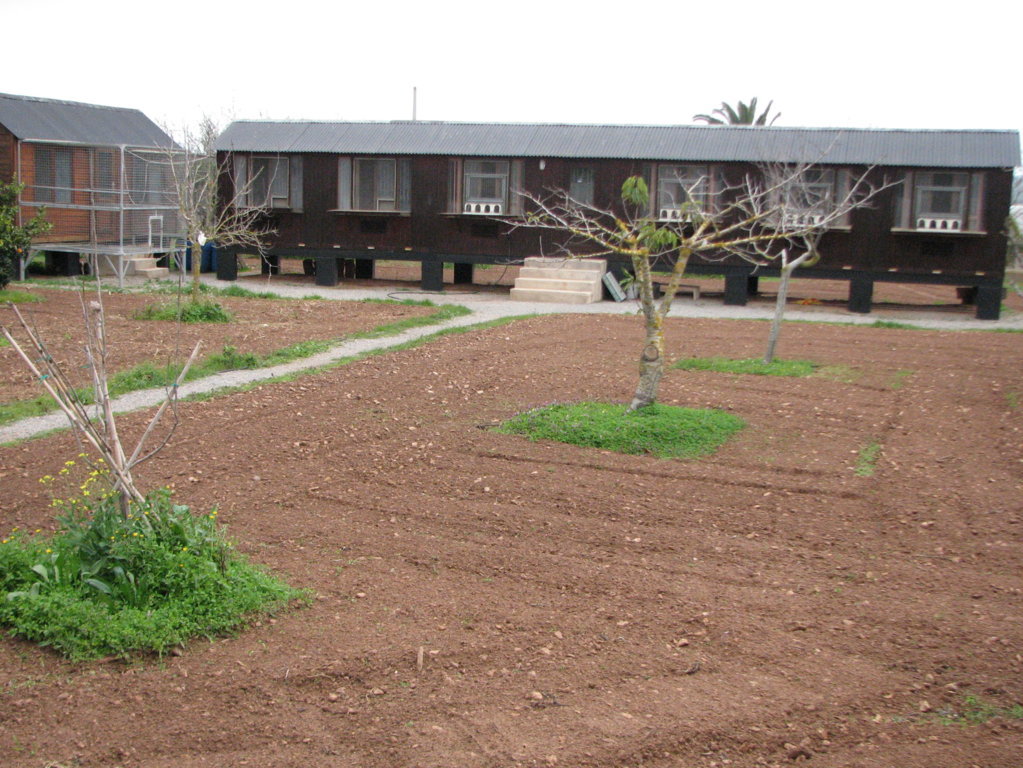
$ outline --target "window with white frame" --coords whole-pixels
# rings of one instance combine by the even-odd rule
[[[253,156],[251,167],[251,198],[258,205],[264,205],[271,208],[289,208],[289,178],[290,164],[288,158],[284,157],[264,156]]]
[[[693,209],[704,210],[711,204],[714,196],[718,191],[711,165],[674,165],[662,164],[654,167],[655,177],[653,187],[656,191],[653,201],[657,218],[663,221],[684,220]]]
[[[409,212],[411,208],[410,201],[410,189],[411,183],[410,162],[407,158],[342,157],[338,161],[338,209],[344,211],[387,212]]]
[[[836,198],[836,173],[834,169],[809,168],[795,174],[790,183],[784,185],[784,204],[783,213],[786,226],[805,227],[819,224],[831,214]]]
[[[901,175],[894,187],[893,198],[893,216],[895,228],[934,232],[983,231],[982,213],[983,195],[983,174],[944,170],[940,171],[907,171]]]
[[[594,169],[588,166],[579,166],[571,169],[570,174],[569,195],[571,199],[584,205],[594,205],[595,176]]]
[[[522,160],[476,159],[454,159],[450,161],[449,180],[449,212],[456,213],[496,216],[522,214],[522,200],[518,193],[522,186]]]
[[[237,204],[244,207],[262,207],[274,209],[288,209],[301,213],[302,207],[303,164],[301,155],[285,155],[235,154],[233,160],[233,169]]]
[[[845,210],[849,207],[843,204],[850,195],[851,174],[848,169],[809,167],[803,168],[781,169],[782,178],[769,182],[777,184],[778,215],[782,218],[785,227],[804,228],[825,224],[829,228],[849,227],[849,210],[836,211],[840,204]]]

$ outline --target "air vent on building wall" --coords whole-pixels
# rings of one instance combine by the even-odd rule
[[[962,223],[960,219],[942,218],[919,218],[917,221],[917,230],[931,231],[948,231],[952,232],[961,231]]]
[[[677,208],[661,208],[659,215],[659,220],[664,221],[676,221],[681,219],[681,210]]]
[[[785,222],[787,226],[800,228],[805,227],[810,227],[820,225],[824,220],[825,216],[822,214],[796,213],[785,213]]]
[[[476,203],[468,202],[464,204],[463,212],[467,214],[482,215],[501,215],[503,211],[503,204],[499,203]]]

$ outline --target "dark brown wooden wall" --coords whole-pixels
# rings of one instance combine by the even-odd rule
[[[303,246],[311,250],[358,250],[405,251],[493,261],[519,260],[527,256],[556,253],[557,239],[549,233],[519,229],[478,216],[459,215],[447,213],[449,158],[426,156],[412,158],[411,214],[337,213],[337,156],[322,154],[308,154],[304,156],[304,212],[276,212],[271,216],[278,233],[274,248],[291,249]],[[1011,170],[980,169],[985,173],[985,234],[937,235],[913,232],[893,232],[891,190],[883,190],[869,207],[852,212],[850,229],[828,232],[821,245],[822,259],[817,265],[802,272],[840,270],[882,272],[901,271],[922,275],[934,273],[972,275],[976,272],[999,273],[1004,267],[1005,243],[1000,211],[1007,211],[1012,179]],[[591,165],[596,171],[596,205],[606,207],[617,204],[623,180],[642,171],[648,163],[612,160],[547,159],[542,170],[538,159],[523,160],[524,186],[535,194],[568,187],[571,167]],[[750,168],[736,164],[726,172],[737,176]],[[733,257],[726,264],[743,263]]]
[[[16,139],[4,126],[0,125],[0,183],[7,183],[13,181],[17,170],[16,165]]]

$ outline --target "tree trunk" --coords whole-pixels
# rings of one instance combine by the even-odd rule
[[[193,279],[191,295],[191,301],[194,303],[199,303],[201,294],[200,290],[201,280],[201,246],[193,235],[191,247],[192,267],[192,275]]]
[[[640,377],[634,397],[629,407],[628,413],[656,402],[659,385],[663,372],[663,315],[658,309],[653,294],[652,276],[648,254],[633,254],[632,259],[636,285],[639,291],[640,307],[645,319],[646,338],[640,360]]]
[[[651,405],[656,402],[659,386],[663,373],[664,344],[661,320],[658,313],[652,322],[648,319],[646,326],[646,340],[640,360],[640,376],[636,391],[628,410],[630,412]]]
[[[782,266],[780,273],[780,280],[775,309],[763,362],[767,364],[773,362],[776,346],[780,333],[781,325],[786,305],[789,284],[792,273],[796,264]]]

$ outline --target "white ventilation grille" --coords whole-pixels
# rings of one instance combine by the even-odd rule
[[[948,218],[918,218],[916,228],[923,231],[941,231],[956,232],[961,231],[962,223],[960,219]]]
[[[488,203],[468,202],[463,205],[463,212],[467,214],[480,215],[501,215],[503,212],[503,204],[498,202],[496,203]]]
[[[680,208],[661,208],[659,215],[659,220],[664,221],[676,221],[681,220],[682,217]]]
[[[820,225],[826,217],[822,214],[804,213],[786,213],[784,217],[786,227],[803,228],[813,227]]]

